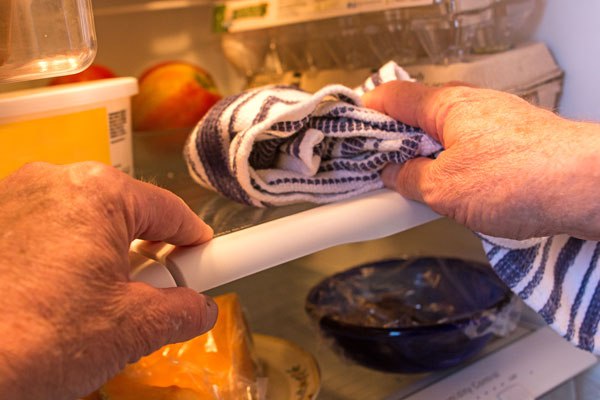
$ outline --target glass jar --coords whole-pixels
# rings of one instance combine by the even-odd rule
[[[76,73],[88,67],[95,57],[97,46],[91,4],[91,0],[0,0],[0,82],[13,82],[37,79]]]

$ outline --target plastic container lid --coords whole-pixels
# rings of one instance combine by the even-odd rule
[[[74,108],[80,108],[85,105],[96,104],[115,99],[129,97],[135,95],[138,91],[137,79],[132,77],[123,77],[98,80],[94,81],[60,85],[40,88],[15,91],[0,94],[0,119],[19,117],[39,113]]]

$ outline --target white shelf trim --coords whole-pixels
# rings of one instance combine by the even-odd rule
[[[107,5],[95,6],[93,8],[93,12],[96,17],[102,17],[106,16],[130,14],[148,12],[171,10],[195,7],[203,7],[215,5],[214,1],[208,0],[153,0],[155,1],[150,1],[132,4]]]

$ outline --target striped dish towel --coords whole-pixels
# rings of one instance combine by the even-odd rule
[[[327,86],[313,95],[291,87],[273,86],[248,91],[225,99],[213,107],[193,131],[185,146],[184,154],[191,176],[200,184],[239,202],[260,207],[309,201],[319,203],[331,202],[383,187],[379,172],[387,162],[401,163],[416,156],[432,156],[441,150],[441,146],[421,131],[361,106],[360,96],[383,82],[410,79],[406,72],[393,63],[389,63],[354,90],[338,85]],[[518,241],[481,236],[482,243],[492,266],[501,279],[561,335],[580,348],[600,354],[598,327],[600,320],[600,243],[560,236]]]
[[[598,329],[600,318],[600,242],[587,241],[563,235],[525,240],[521,241],[497,238],[481,235],[481,239],[488,258],[497,275],[522,299],[544,319],[552,328],[566,339],[582,349],[600,354],[600,340]]]
[[[339,85],[328,85],[312,95],[294,87],[272,86],[251,90],[223,99],[213,107],[194,129],[185,146],[184,155],[191,175],[196,182],[233,200],[258,207],[282,205],[301,202],[325,203],[339,200],[384,187],[379,172],[389,162],[401,163],[416,156],[430,156],[442,149],[440,145],[420,130],[401,123],[381,113],[362,107],[361,95],[382,82],[409,78],[408,74],[394,63],[388,63],[355,90]]]

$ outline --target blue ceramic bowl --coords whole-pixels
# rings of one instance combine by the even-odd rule
[[[466,260],[447,258],[422,257],[408,260],[400,259],[388,260],[362,265],[327,278],[311,289],[307,297],[305,307],[308,314],[318,324],[321,334],[331,341],[335,350],[350,359],[366,367],[388,372],[411,373],[421,373],[453,367],[478,353],[492,337],[498,325],[514,324],[519,317],[511,292],[496,276],[488,265]]]

